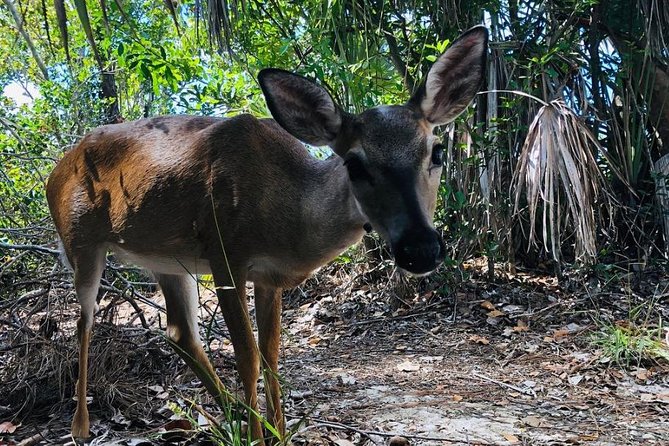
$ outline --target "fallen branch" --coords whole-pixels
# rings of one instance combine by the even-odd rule
[[[27,438],[26,438],[16,445],[19,446],[31,446],[35,445],[44,440],[47,439],[48,429],[46,429],[31,436]]]
[[[537,316],[550,310],[557,306],[563,305],[565,303],[559,301],[557,302],[549,305],[536,311],[532,312],[526,312],[522,314],[515,316],[516,320],[518,318],[531,318]]]

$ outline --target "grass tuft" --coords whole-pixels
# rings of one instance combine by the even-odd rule
[[[661,325],[652,327],[636,325],[628,321],[619,321],[613,324],[606,325],[593,335],[593,342],[602,348],[603,356],[623,367],[638,366],[645,364],[662,363],[669,364],[669,344],[667,328]]]

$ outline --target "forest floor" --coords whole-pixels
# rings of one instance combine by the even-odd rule
[[[284,297],[281,373],[285,395],[285,409],[295,445],[387,445],[393,436],[403,436],[411,445],[669,445],[669,358],[636,361],[623,353],[618,363],[602,352],[620,340],[607,340],[605,333],[634,333],[669,319],[669,278],[665,272],[621,273],[602,279],[557,280],[537,273],[496,271],[495,280],[487,280],[476,263],[467,266],[468,279],[447,289],[436,279],[406,280],[385,266],[368,271],[330,266]],[[144,300],[129,305],[118,295],[103,298],[93,340],[89,391],[93,438],[90,445],[116,445],[211,444],[211,419],[223,418],[192,374],[166,344],[163,334],[165,315]],[[71,399],[76,365],[75,325],[78,308],[65,284],[37,303],[14,309],[0,318],[14,322],[2,326],[0,341],[0,445],[67,444],[74,403]],[[215,307],[213,295],[205,290],[202,301],[212,359],[224,382],[238,392],[232,349],[219,316],[210,317]],[[653,345],[669,349],[669,334],[660,334]]]

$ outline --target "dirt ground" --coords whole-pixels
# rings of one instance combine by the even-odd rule
[[[666,320],[669,316],[669,282],[665,275],[640,278],[627,273],[608,280],[581,279],[558,284],[551,276],[498,270],[494,282],[483,278],[477,266],[471,264],[468,279],[447,288],[437,279],[409,280],[386,270],[361,271],[330,267],[285,296],[281,370],[285,396],[285,409],[295,445],[388,445],[392,436],[402,436],[414,445],[669,445],[669,364],[652,362],[622,366],[607,359],[590,341],[603,324],[624,324],[640,303],[652,301],[647,317]],[[165,318],[160,311],[144,302],[133,302],[142,314],[118,297],[105,296],[93,341],[90,386],[93,445],[212,444],[205,433],[210,430],[208,418],[191,409],[191,421],[184,423],[193,400],[212,418],[223,418],[192,374],[168,348],[161,333]],[[26,316],[24,329],[1,328],[0,373],[0,445],[67,444],[68,434],[74,404],[71,399],[76,363],[76,345],[73,336],[77,307],[67,286],[51,293],[47,307]],[[238,391],[231,348],[219,316],[210,317],[216,305],[211,294],[204,291],[202,316],[207,322],[203,330],[223,382]],[[41,334],[42,343],[27,342],[28,332]]]

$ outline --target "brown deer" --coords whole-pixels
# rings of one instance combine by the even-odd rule
[[[74,284],[81,311],[77,327],[80,346],[77,408],[72,423],[72,435],[77,438],[89,437],[89,416],[86,402],[88,355],[99,285],[108,249],[124,260],[151,270],[163,292],[166,304],[168,340],[205,386],[222,403],[230,399],[201,345],[197,322],[198,297],[196,275],[212,273],[221,309],[234,347],[237,368],[243,384],[246,406],[251,410],[250,435],[263,445],[263,428],[257,413],[257,384],[262,366],[267,396],[267,419],[282,436],[286,433],[277,374],[280,337],[281,290],[298,285],[315,270],[361,239],[365,229],[375,229],[389,245],[397,267],[420,276],[435,270],[444,256],[444,244],[432,223],[442,168],[443,146],[432,133],[435,127],[452,121],[468,106],[481,86],[485,71],[488,34],[484,27],[474,27],[457,39],[433,64],[423,85],[405,105],[375,107],[357,115],[344,112],[325,89],[301,76],[273,68],[260,71],[259,82],[274,120],[242,115],[230,118],[168,116],[104,126],[92,131],[57,164],[46,185],[49,206],[67,258],[74,271]],[[248,313],[245,284],[253,281],[259,344],[256,344]],[[337,156],[321,161],[312,157],[302,142],[318,146],[329,145]]]

